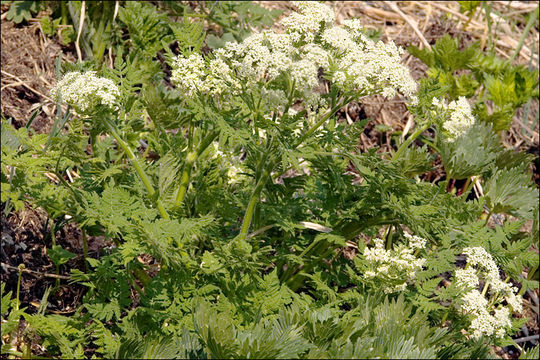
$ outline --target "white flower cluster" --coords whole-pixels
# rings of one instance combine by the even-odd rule
[[[418,258],[414,255],[415,249],[423,249],[427,240],[418,237],[409,235],[413,240],[409,242],[409,246],[401,245],[394,250],[385,250],[383,239],[377,238],[373,239],[375,247],[370,248],[366,247],[364,251],[364,257],[370,264],[370,269],[364,273],[364,278],[378,278],[393,283],[398,282],[399,284],[389,287],[385,286],[385,292],[389,293],[399,291],[403,291],[407,285],[407,281],[415,278],[417,271],[421,270],[426,260],[422,258]]]
[[[305,41],[306,42],[311,42],[314,40],[315,36],[320,30],[322,25],[330,25],[334,23],[335,19],[335,15],[332,9],[321,3],[313,1],[301,1],[294,3],[300,12],[294,12],[288,17],[283,19],[281,22],[285,27],[292,40],[295,42]]]
[[[457,101],[452,101],[448,104],[433,97],[432,104],[440,110],[447,114],[449,118],[443,123],[443,128],[448,134],[448,141],[453,142],[458,137],[465,133],[475,122],[476,120],[472,113],[470,105],[465,97],[459,97]]]
[[[188,57],[179,56],[174,60],[173,69],[171,77],[171,81],[181,88],[189,97],[198,92],[205,93],[209,93],[214,95],[222,93],[230,89],[234,91],[238,89],[239,85],[232,75],[229,65],[221,59],[216,59],[209,61],[208,66],[203,58],[198,54],[193,54]]]
[[[102,105],[114,111],[117,108],[120,92],[117,86],[111,79],[96,76],[96,71],[88,71],[83,73],[79,72],[72,72],[66,73],[56,86],[51,91],[51,96],[56,100],[60,100],[71,106],[80,114],[85,114],[95,109],[98,105]]]
[[[499,270],[491,255],[482,247],[468,247],[462,251],[467,257],[467,264],[465,269],[456,269],[454,277],[456,286],[465,292],[460,300],[460,308],[464,313],[472,316],[470,331],[475,338],[494,335],[499,338],[505,337],[506,329],[511,326],[509,307],[504,306],[500,303],[504,298],[514,311],[522,311],[522,298],[517,292],[516,288],[500,279]],[[481,294],[478,288],[482,279],[484,283],[484,288]],[[490,297],[486,298],[488,288]]]
[[[267,30],[251,35],[240,43],[229,42],[222,48],[215,51],[213,60],[205,60],[199,55],[192,55],[187,58],[179,56],[173,64],[172,80],[190,96],[198,91],[211,94],[235,94],[241,88],[240,84],[250,91],[259,88],[261,96],[270,95],[272,104],[279,100],[278,108],[268,106],[271,110],[282,109],[287,100],[285,93],[289,90],[283,81],[273,81],[281,76],[288,76],[295,84],[295,89],[306,99],[306,107],[321,107],[320,88],[320,75],[323,74],[345,90],[363,96],[380,93],[387,97],[393,97],[399,92],[414,101],[417,85],[410,75],[409,69],[400,63],[403,50],[392,43],[374,42],[366,37],[358,20],[344,21],[344,27],[335,25],[335,14],[331,8],[319,2],[304,1],[294,3],[298,10],[282,20],[286,32],[282,34]]]

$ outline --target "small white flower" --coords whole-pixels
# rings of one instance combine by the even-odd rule
[[[338,71],[334,72],[332,81],[339,86],[343,86],[344,85],[346,80],[347,80],[346,74],[342,71]]]
[[[185,91],[188,96],[192,95],[198,90],[202,92],[208,90],[208,86],[204,83],[205,69],[206,66],[203,58],[198,54],[193,54],[186,58],[180,55],[176,58],[173,64],[173,68],[171,77],[171,81]]]
[[[322,68],[326,71],[329,67],[329,60],[330,54],[324,49],[320,46],[313,43],[309,43],[302,47],[303,57],[308,60],[312,62],[317,66]]]
[[[357,46],[351,37],[350,33],[345,29],[339,26],[335,26],[328,29],[323,32],[322,37],[323,41],[335,49],[343,52],[348,50],[353,49]]]
[[[296,82],[296,86],[299,90],[302,89],[308,89],[310,90],[317,86],[319,82],[318,77],[318,71],[317,67],[315,63],[307,59],[303,59],[292,64],[291,75],[292,79]]]
[[[377,238],[373,239],[374,247],[365,247],[363,255],[370,264],[370,270],[365,272],[370,278],[379,276],[386,281],[389,280],[393,282],[401,282],[397,285],[385,287],[385,292],[389,293],[398,291],[402,291],[407,287],[407,282],[415,278],[417,271],[421,270],[425,263],[426,259],[420,258],[416,258],[414,254],[415,248],[405,246],[401,245],[394,250],[386,250],[384,247],[384,240]]]
[[[399,285],[396,285],[395,288],[396,291],[404,291],[406,289],[407,285],[407,283],[405,282]]]
[[[366,271],[364,274],[364,276],[366,279],[376,277],[376,273],[372,271]]]
[[[342,21],[342,25],[348,30],[351,35],[352,38],[356,40],[361,39],[365,36],[363,31],[363,27],[360,20],[358,19],[347,19]]]
[[[427,242],[427,240],[416,235],[411,235],[407,233],[403,232],[405,237],[409,242],[409,247],[417,249],[424,249]]]
[[[219,150],[219,143],[213,140],[212,145],[214,149],[214,152],[212,158],[222,157],[224,154],[223,152]]]
[[[228,184],[234,184],[239,182],[240,180],[239,176],[242,171],[243,173],[243,169],[241,167],[231,164],[228,169],[227,175],[228,177]]]
[[[510,313],[508,308],[506,307],[502,307],[498,309],[495,309],[494,316],[493,315],[494,319],[495,326],[502,329],[511,327]]]

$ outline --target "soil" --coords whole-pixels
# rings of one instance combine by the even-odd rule
[[[75,56],[70,50],[54,39],[46,38],[41,31],[37,21],[18,25],[2,19],[1,26],[1,108],[2,116],[12,123],[16,128],[26,126],[32,115],[38,111],[30,127],[37,133],[48,133],[53,125],[56,106],[49,98],[49,91],[56,83],[56,58],[61,55],[63,61],[75,62]],[[0,259],[2,264],[0,278],[6,285],[5,291],[15,291],[18,280],[18,264],[25,264],[26,270],[22,274],[20,295],[21,307],[26,307],[29,314],[36,311],[47,288],[54,289],[49,296],[47,312],[66,314],[72,313],[79,305],[85,289],[82,285],[70,284],[65,280],[58,281],[48,275],[57,275],[55,266],[47,255],[47,249],[52,245],[48,220],[44,211],[27,206],[25,210],[10,213],[6,216],[3,203],[0,216],[1,226],[1,248]],[[84,269],[80,231],[75,224],[68,224],[56,234],[57,244],[78,256],[60,267],[57,274],[67,276],[72,268]],[[89,241],[90,251],[99,252],[99,248],[91,244],[99,244],[99,241]],[[2,14],[7,10],[2,4]]]
[[[1,281],[6,284],[6,290],[15,292],[18,279],[17,265],[25,264],[27,271],[22,273],[20,298],[22,307],[26,307],[28,312],[35,312],[48,288],[54,289],[48,299],[48,313],[71,314],[80,304],[86,290],[82,285],[69,283],[64,279],[56,279],[55,275],[68,276],[71,269],[84,270],[81,232],[76,224],[68,224],[55,234],[56,243],[77,256],[57,270],[47,255],[47,248],[51,248],[52,240],[49,220],[43,210],[28,207],[24,210],[6,215],[3,203],[0,208],[1,234]],[[30,127],[37,133],[48,133],[52,127],[56,106],[49,98],[49,91],[56,83],[56,59],[61,55],[63,61],[75,62],[76,56],[72,48],[65,47],[55,38],[46,37],[40,29],[39,20],[32,20],[28,23],[18,25],[4,19],[7,6],[2,3],[1,42],[1,113],[17,128],[25,126],[36,110],[37,114]],[[379,97],[351,104],[339,114],[344,119],[354,120],[371,118],[359,140],[359,146],[362,150],[376,146],[385,152],[394,152],[395,144],[392,139],[392,132],[405,130],[409,115],[404,103],[400,100],[386,101]],[[397,45],[406,46],[410,44],[419,45],[418,37],[398,18],[385,19],[370,15],[368,8],[355,2],[344,2],[339,5],[339,17],[360,17],[367,28],[382,28],[382,40],[394,40]],[[455,22],[449,21],[441,14],[432,14],[422,28],[423,35],[430,44],[446,33],[462,39],[462,46],[469,45],[474,40],[469,33],[458,29]],[[515,121],[511,130],[503,134],[503,140],[508,147],[524,150],[537,156],[537,160],[533,166],[535,182],[540,186],[538,155],[538,139]],[[525,293],[528,315],[531,319],[517,337],[538,334],[538,313],[533,311],[535,301],[538,310],[538,291]],[[415,79],[425,76],[427,67],[414,57],[407,55],[403,60],[410,68]],[[102,249],[111,245],[100,238],[89,238],[89,251],[91,257],[98,257]],[[426,180],[436,182],[445,176],[438,166],[428,174]],[[510,348],[498,349],[499,356],[515,359],[520,353]],[[263,2],[265,6],[287,9],[291,6],[285,2]],[[535,103],[528,117],[533,119],[539,105]],[[385,125],[392,129],[387,132],[381,132],[378,124]],[[350,256],[354,256],[354,247],[343,250]],[[524,119],[525,125],[529,125],[529,119]],[[538,131],[538,123],[533,130]],[[372,7],[378,6],[370,1]]]
[[[1,21],[1,53],[2,75],[1,107],[2,115],[13,123],[17,127],[25,126],[33,113],[39,110],[32,124],[32,128],[38,133],[46,133],[50,131],[53,123],[55,106],[48,96],[50,90],[56,83],[56,58],[62,54],[64,49],[62,45],[55,41],[45,38],[40,29],[38,21],[26,26],[18,26],[10,21]],[[64,61],[75,61],[73,55],[68,52],[62,55]]]

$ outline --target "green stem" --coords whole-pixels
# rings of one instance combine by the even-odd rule
[[[485,282],[484,287],[482,291],[482,296],[486,296],[485,295],[487,291],[489,286],[489,282]]]
[[[488,213],[485,221],[484,226],[488,226],[487,225],[491,216],[493,212],[491,208]]]
[[[56,229],[54,222],[51,225],[51,231],[52,247],[54,248],[56,245],[56,237],[55,233]],[[55,270],[56,275],[59,275],[60,273],[59,265],[57,264],[55,264],[56,269]],[[56,288],[59,287],[60,283],[60,279],[58,278],[57,277],[55,284]]]
[[[25,267],[25,265],[21,263],[18,267],[19,270],[18,275],[18,279],[16,292],[16,296],[15,311],[17,311],[19,310],[20,302],[20,287],[22,278],[22,274],[23,270]]]
[[[84,263],[85,271],[88,271],[87,265],[88,253],[88,248],[86,232],[85,231],[83,227],[81,230],[82,231],[82,235],[83,249]]]
[[[189,180],[193,166],[193,165],[197,159],[197,152],[189,152],[186,157],[186,160],[182,171],[180,185],[175,202],[175,207],[180,207],[186,194],[187,188],[189,184]]]
[[[472,19],[476,13],[477,9],[475,8],[471,13],[471,14],[466,22],[463,26],[463,30],[466,30]]]
[[[425,137],[421,136],[419,140],[423,142],[424,143],[429,146],[438,153],[440,153],[440,151],[438,147],[431,141],[429,140]]]
[[[391,250],[392,248],[392,228],[393,228],[391,224],[388,227],[386,237],[386,246],[385,246],[387,250]]]
[[[156,195],[156,191],[153,186],[149,178],[144,171],[139,163],[139,162],[132,150],[124,140],[120,136],[116,130],[113,124],[108,121],[105,121],[109,131],[126,154],[130,160],[143,183],[151,199]],[[170,218],[163,205],[160,199],[158,198],[155,200],[158,210],[163,218],[168,220]]]
[[[409,145],[425,130],[429,127],[429,123],[420,127],[405,141],[404,141],[393,156],[391,161],[393,162],[397,160]]]
[[[208,136],[201,141],[199,148],[195,151],[191,151],[187,154],[185,163],[182,172],[180,184],[178,192],[176,198],[175,203],[175,207],[179,207],[181,206],[188,188],[190,176],[193,168],[194,163],[196,162],[199,157],[214,140],[219,134],[217,131],[212,131]]]
[[[241,240],[245,240],[249,230],[255,207],[260,198],[260,194],[270,174],[277,162],[275,158],[273,161],[270,161],[259,178],[256,186],[250,198],[243,221],[239,236]],[[346,103],[350,100],[348,99],[335,106],[314,125],[301,136],[294,145],[294,148],[296,148],[318,129],[318,128]],[[261,161],[261,165],[264,166],[266,156]],[[271,146],[269,145],[270,148],[266,154],[267,156],[271,151]]]
[[[537,6],[534,12],[530,16],[525,28],[520,38],[518,45],[515,50],[510,59],[510,61],[512,61],[516,58],[520,51],[529,32],[529,31],[536,21],[538,19],[540,6]]]
[[[349,102],[349,98],[345,101],[341,102],[337,105],[335,106],[324,116],[299,138],[297,142],[294,146],[295,149],[310,136],[325,122],[332,116],[342,107]]]
[[[132,270],[135,276],[142,284],[145,288],[152,280],[152,279],[143,269],[136,267],[138,268],[136,268]]]
[[[450,309],[449,311],[448,309],[444,314],[441,321],[441,326],[443,325],[447,318],[449,314]]]
[[[464,183],[462,195],[468,192],[469,187],[471,183],[472,176],[470,177],[468,177],[465,184]]]
[[[248,232],[255,207],[259,199],[262,190],[267,180],[270,173],[269,168],[265,169],[261,175],[257,184],[251,196],[243,221],[240,233],[241,240],[245,240]],[[272,161],[272,166],[274,163]]]

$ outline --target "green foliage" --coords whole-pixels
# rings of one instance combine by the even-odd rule
[[[130,48],[137,49],[154,57],[156,52],[162,48],[162,42],[169,43],[172,39],[167,14],[158,12],[154,5],[144,2],[135,2],[126,2],[125,6],[121,8],[118,15],[119,19],[127,28],[129,32],[131,44],[129,44]]]
[[[508,60],[503,60],[493,55],[484,54],[476,43],[462,50],[459,49],[459,39],[452,39],[448,34],[436,41],[431,50],[418,48],[414,46],[408,47],[408,51],[427,65],[429,78],[440,87],[447,89],[446,96],[449,100],[454,100],[461,96],[477,100],[475,114],[481,120],[493,125],[493,129],[498,132],[509,128],[517,109],[539,95],[538,81],[538,71],[530,70],[520,65],[514,65]],[[461,9],[472,11],[478,6],[477,2],[460,2]],[[487,109],[485,101],[492,102],[495,106],[491,114]],[[423,88],[431,89],[434,84],[422,83],[420,93],[424,92]],[[461,74],[457,75],[458,70]]]
[[[502,109],[507,98],[512,112],[533,96],[537,82],[532,73],[495,58],[479,55],[478,45],[460,51],[456,40],[444,36],[431,50],[410,50],[430,66],[429,77],[421,81],[418,106],[411,106],[422,148],[407,141],[392,161],[375,148],[359,153],[357,143],[367,120],[347,124],[336,116],[338,109],[354,99],[325,79],[324,105],[317,108],[305,104],[307,95],[295,89],[289,73],[273,80],[268,86],[287,90],[288,104],[279,111],[257,84],[241,84],[238,96],[227,98],[201,93],[190,96],[170,86],[169,67],[176,50],[184,56],[204,52],[222,46],[225,40],[243,40],[253,29],[271,25],[277,14],[250,2],[209,2],[200,5],[205,15],[188,11],[187,4],[128,2],[121,5],[115,24],[103,3],[87,4],[92,22],[87,28],[85,50],[95,61],[63,66],[62,72],[94,70],[119,86],[118,107],[108,113],[102,110],[83,116],[59,108],[51,135],[34,134],[27,128],[16,129],[2,118],[2,201],[8,212],[29,206],[42,206],[54,224],[51,231],[60,230],[68,221],[77,224],[89,237],[104,236],[111,246],[84,257],[88,269],[71,269],[70,280],[87,289],[76,312],[68,316],[46,314],[46,295],[37,314],[26,314],[2,288],[2,339],[16,328],[21,315],[28,322],[27,335],[38,335],[48,357],[81,358],[91,348],[100,358],[489,358],[491,345],[508,343],[520,324],[516,319],[504,340],[487,337],[476,340],[462,333],[469,321],[456,307],[463,292],[448,282],[466,246],[484,246],[505,275],[524,290],[537,288],[538,258],[530,249],[538,237],[519,231],[525,221],[532,218],[538,223],[537,191],[528,172],[532,156],[504,149],[496,133],[511,110],[492,125],[480,122],[452,141],[441,135],[439,114],[432,108],[432,98],[448,94],[448,101],[462,95],[479,99],[475,112],[484,120],[493,114],[482,115],[482,103],[489,100]],[[423,237],[427,243],[413,255],[423,261],[415,275],[399,280],[404,290],[390,294],[383,293],[385,283],[368,280],[367,244],[376,237],[384,237],[385,250],[395,250],[407,242],[405,233]],[[471,201],[448,190],[450,180],[473,178],[483,185],[484,196]],[[485,205],[491,213],[507,213],[518,218],[491,229],[481,217]],[[64,265],[76,255],[55,244],[46,251],[55,266]],[[440,155],[447,181],[425,182],[425,174],[437,169]],[[222,27],[221,38],[208,36],[197,16]],[[113,69],[99,63],[105,45],[114,47]],[[68,5],[76,19],[81,3]],[[436,125],[436,139],[426,130]],[[182,21],[173,22],[171,15],[182,16]],[[464,68],[471,73],[453,76]]]
[[[47,253],[52,262],[57,266],[64,264],[77,255],[75,254],[74,254],[62,248],[61,246],[57,245],[53,245],[51,249],[50,250],[49,248]]]
[[[10,7],[6,14],[6,18],[18,24],[24,21],[27,21],[31,19],[33,15],[39,11],[40,3],[39,1],[30,1],[24,0],[26,1],[13,1],[10,5]]]
[[[520,218],[532,218],[532,213],[537,206],[539,194],[537,188],[531,187],[529,175],[513,168],[508,170],[503,169],[496,172],[485,182],[485,197],[487,205],[492,212],[497,213],[502,212],[512,214]]]
[[[460,12],[462,13],[467,12],[471,12],[471,13],[475,11],[481,3],[481,1],[458,1],[458,2],[460,6]]]
[[[423,174],[433,169],[432,165],[431,165],[434,159],[433,155],[429,153],[427,146],[421,148],[417,148],[411,147],[406,149],[402,155],[398,160],[396,164],[399,168],[402,174],[407,177],[413,177],[417,175]]]
[[[526,351],[520,355],[519,359],[535,359],[539,357],[539,348],[540,348],[537,344],[537,346],[533,348]]]
[[[25,308],[19,308],[19,300],[16,298],[12,298],[12,292],[4,293],[6,284],[2,281],[0,285],[1,315],[2,319],[1,334],[1,348],[0,353],[3,355],[20,355],[11,343],[15,331],[17,331],[20,325],[20,317],[24,314]]]
[[[270,27],[278,16],[282,14],[282,10],[276,9],[269,10],[253,2],[225,1],[207,1],[205,4],[205,10],[208,19],[222,28],[222,34],[218,36],[211,34],[207,37],[206,42],[210,48],[216,49],[224,46],[226,42],[233,41],[241,41],[251,34],[253,28]]]
[[[443,140],[440,142],[441,158],[449,178],[462,179],[487,172],[497,157],[498,153],[502,152],[502,146],[497,135],[493,133],[491,126],[481,123],[477,123],[470,128],[466,133],[456,139],[452,142]],[[472,152],[476,156],[471,156]]]

